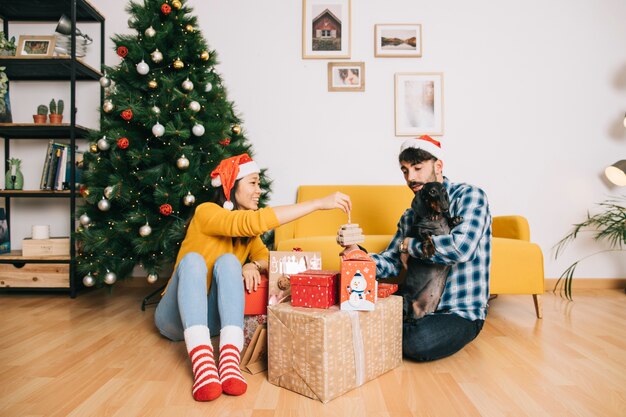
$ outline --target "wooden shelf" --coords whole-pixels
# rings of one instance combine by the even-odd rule
[[[7,137],[11,139],[60,139],[69,138],[71,133],[72,127],[69,123],[65,123],[56,125],[49,124],[19,123],[0,123],[0,137]],[[74,129],[75,138],[86,138],[90,132],[88,128],[78,125],[76,125]]]
[[[17,263],[22,262],[27,263],[31,262],[42,263],[43,260],[46,263],[65,263],[70,261],[70,255],[60,256],[49,256],[27,257],[22,256],[22,250],[15,250],[8,253],[0,254],[0,263]]]
[[[71,2],[66,0],[31,0],[27,1],[19,0],[8,0],[0,2],[0,17],[3,20],[20,21],[48,21],[57,22],[61,16],[62,12],[71,18]],[[104,17],[97,9],[86,0],[76,0],[76,20],[80,22],[104,22]]]
[[[101,72],[86,64],[79,59],[72,61],[71,57],[67,56],[40,57],[36,58],[28,57],[0,56],[0,66],[6,67],[5,72],[10,80],[21,81],[66,81],[71,80],[71,75],[72,65],[74,65],[76,70],[76,80],[99,80],[102,76]]]
[[[76,195],[69,190],[0,190],[0,197],[22,197],[24,198],[29,197],[40,198],[44,197],[53,198],[69,198]]]

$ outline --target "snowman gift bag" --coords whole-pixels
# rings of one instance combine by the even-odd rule
[[[376,269],[375,263],[366,252],[359,250],[353,250],[342,255],[341,267],[340,290],[340,310],[347,310],[370,311],[375,310],[375,304],[377,300],[377,283],[375,275]]]

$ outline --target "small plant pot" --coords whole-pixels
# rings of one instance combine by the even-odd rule
[[[61,114],[51,114],[49,115],[50,123],[53,124],[60,124],[62,123],[63,115]]]
[[[35,124],[45,124],[47,120],[47,116],[46,115],[42,115],[36,114],[38,115],[33,115],[33,119]]]

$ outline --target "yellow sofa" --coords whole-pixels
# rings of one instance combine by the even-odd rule
[[[520,216],[495,216],[492,223],[493,234],[490,285],[491,294],[531,294],[533,298],[537,317],[542,318],[541,295],[544,291],[543,255],[539,246],[530,242],[530,232],[527,220]],[[336,191],[340,191],[350,196],[353,206],[351,221],[360,225],[365,236],[365,242],[361,244],[371,252],[380,252],[386,248],[397,228],[397,223],[405,209],[409,207],[414,194],[404,185],[305,185],[299,186],[296,201],[300,202],[324,196]],[[275,229],[275,250],[286,251],[299,248],[305,251],[317,251],[321,252],[324,269],[338,270],[340,265],[339,253],[342,248],[336,244],[336,233],[340,225],[348,223],[348,216],[339,210],[317,212]]]

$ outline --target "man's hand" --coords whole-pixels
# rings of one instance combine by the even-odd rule
[[[360,249],[358,245],[354,244],[346,247],[345,246],[342,252],[340,252],[340,256],[343,256],[344,254],[349,252],[353,250],[358,250]]]
[[[242,277],[244,281],[244,285],[246,290],[249,294],[252,290],[257,291],[258,286],[260,283],[261,277],[260,272],[255,264],[251,263],[246,263],[242,268]]]
[[[404,269],[408,269],[408,261],[409,257],[408,248],[410,238],[404,238],[404,239],[401,243],[399,251],[400,251],[400,259],[404,268]]]

